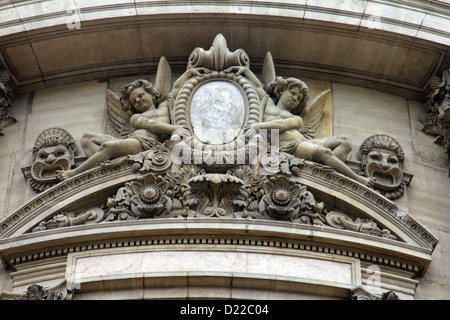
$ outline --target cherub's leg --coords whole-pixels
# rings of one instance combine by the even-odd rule
[[[117,140],[107,141],[101,144],[101,145],[97,151],[83,163],[78,167],[74,169],[66,171],[60,173],[60,179],[67,179],[73,176],[96,166],[102,162],[116,158],[122,156],[135,154],[143,151],[142,145],[138,140],[134,139],[126,139],[122,140]]]
[[[93,132],[88,132],[84,134],[83,135],[80,141],[81,146],[85,154],[88,158],[90,157],[97,152],[102,144],[108,141],[117,140],[117,139],[109,135]]]
[[[327,165],[334,168],[337,171],[353,179],[366,185],[370,183],[370,179],[362,176],[358,175],[353,171],[342,161],[329,149],[318,145],[315,154],[315,158],[317,162]]]
[[[343,162],[345,162],[346,161],[348,156],[352,150],[352,144],[350,139],[346,136],[342,135],[343,136],[338,136],[328,137],[324,139],[324,143],[323,146],[332,150],[334,154],[337,158]]]

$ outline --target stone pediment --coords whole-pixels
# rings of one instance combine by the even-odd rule
[[[191,244],[205,245],[201,249],[222,250],[221,245],[240,245],[251,251],[260,246],[277,250],[285,248],[308,254],[322,253],[351,259],[352,268],[359,263],[371,263],[421,276],[431,262],[431,254],[438,240],[380,191],[401,196],[397,189],[405,179],[402,166],[403,152],[395,140],[383,135],[372,137],[361,148],[367,170],[358,173],[345,162],[351,150],[351,143],[347,137],[314,138],[316,131],[322,121],[324,106],[329,96],[327,89],[309,102],[307,85],[299,79],[277,77],[270,53],[265,56],[262,82],[250,71],[248,55],[241,49],[231,52],[222,36],[218,35],[209,50],[196,48],[189,58],[187,71],[170,85],[171,70],[166,60],[161,58],[154,86],[146,80],[138,80],[123,87],[121,97],[108,90],[106,94],[108,119],[114,135],[85,133],[81,144],[87,159],[81,163],[75,159],[73,140],[65,130],[53,129],[40,134],[34,146],[32,166],[22,170],[38,194],[0,223],[0,256],[6,266],[15,268],[23,264],[66,258],[70,253],[126,246],[132,251],[163,244],[167,246]],[[354,289],[361,282],[351,280],[346,288]]]
[[[24,259],[31,261],[43,257],[53,257],[69,252],[79,245],[86,244],[94,245],[105,242],[129,238],[133,230],[141,230],[137,234],[149,236],[157,229],[169,236],[195,232],[214,225],[214,229],[227,225],[224,230],[214,231],[218,235],[229,229],[255,235],[267,225],[295,232],[296,240],[309,242],[324,246],[338,243],[348,249],[363,252],[376,252],[389,264],[389,257],[404,256],[411,264],[407,268],[414,268],[415,273],[423,273],[431,260],[430,256],[437,240],[411,216],[399,210],[396,204],[373,190],[324,166],[308,161],[290,167],[296,174],[278,176],[284,181],[276,183],[277,175],[273,176],[271,187],[289,190],[289,181],[304,190],[297,192],[297,199],[305,200],[297,214],[287,219],[281,213],[272,215],[266,211],[260,210],[264,199],[250,210],[230,210],[226,212],[225,206],[218,206],[215,213],[197,207],[197,211],[186,210],[176,202],[177,194],[171,194],[171,209],[148,217],[133,217],[131,206],[119,208],[110,203],[119,201],[120,189],[135,182],[144,187],[144,179],[150,175],[156,179],[148,179],[148,185],[156,185],[167,176],[151,169],[136,172],[137,160],[127,159],[114,166],[101,166],[69,179],[41,193],[3,221],[0,228],[0,252],[6,265],[14,265]],[[230,185],[243,186],[246,177],[215,174],[203,174],[189,179],[192,184],[205,185],[204,190],[216,187],[236,191]],[[273,190],[267,187],[258,190],[266,196]]]

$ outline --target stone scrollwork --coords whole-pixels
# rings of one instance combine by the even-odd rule
[[[353,290],[352,291],[351,299],[354,300],[400,300],[400,299],[397,294],[393,291],[392,290],[388,291],[385,292],[380,295],[376,295],[369,292],[366,289],[362,288],[357,288]]]
[[[82,213],[78,214],[71,212],[62,212],[56,215],[47,221],[43,221],[36,227],[31,231],[33,232],[54,229],[70,226],[74,226],[83,224],[88,223],[94,223],[98,222],[102,220],[104,216],[103,210],[99,208],[93,208]]]
[[[205,50],[202,48],[195,48],[188,59],[188,69],[199,67],[205,67],[212,70],[223,70],[231,66],[243,66],[248,68],[250,63],[250,59],[244,50],[238,49],[233,52],[229,52],[225,38],[220,33],[214,40],[212,46],[209,50]]]
[[[43,287],[39,285],[34,284],[27,288],[27,292],[23,295],[16,297],[15,300],[71,300],[71,290],[64,288],[57,290],[50,290]]]
[[[341,229],[345,229],[363,233],[377,236],[394,240],[397,239],[389,230],[385,229],[380,229],[375,222],[369,219],[363,219],[359,218],[353,219],[343,213],[332,211],[326,215],[326,219],[329,225],[335,228]]]
[[[61,212],[50,219],[42,222],[32,230],[33,232],[92,223],[128,220],[185,217],[222,217],[289,221],[293,223],[347,230],[394,240],[398,238],[387,229],[381,229],[374,220],[353,217],[326,207],[324,202],[317,201],[307,187],[294,180],[283,175],[264,176],[257,173],[249,166],[240,166],[229,170],[225,173],[207,173],[204,168],[192,165],[180,167],[179,171],[167,172],[163,175],[148,173],[132,181],[127,182],[119,188],[114,196],[109,198],[103,209],[95,208],[76,214],[69,212]]]
[[[25,293],[5,292],[0,293],[0,300],[71,300],[73,295],[73,286],[69,284],[65,281],[58,285],[51,287],[46,287],[36,284],[32,284],[27,288]]]

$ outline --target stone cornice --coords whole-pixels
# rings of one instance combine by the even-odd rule
[[[293,38],[298,30],[308,33],[318,33],[321,39],[325,33],[334,44],[334,37],[341,34],[349,41],[383,43],[383,47],[374,45],[374,50],[384,50],[373,55],[393,55],[394,61],[396,53],[388,48],[393,43],[408,51],[408,55],[415,56],[426,64],[419,62],[423,67],[420,76],[407,78],[395,75],[411,73],[410,70],[379,74],[379,70],[368,70],[364,66],[342,65],[336,56],[323,65],[321,60],[307,61],[287,59],[279,54],[274,55],[275,61],[281,70],[286,68],[300,71],[303,75],[348,82],[382,90],[392,90],[407,97],[421,99],[429,77],[440,70],[446,58],[449,44],[450,32],[445,26],[450,9],[448,5],[440,2],[416,1],[349,1],[338,7],[334,2],[252,1],[124,1],[118,4],[97,5],[87,2],[83,5],[73,0],[73,8],[56,2],[44,9],[41,2],[20,1],[0,6],[0,38],[2,42],[0,61],[12,73],[13,89],[18,93],[65,83],[119,75],[126,71],[136,73],[145,69],[151,72],[156,66],[159,55],[138,57],[139,52],[133,53],[133,60],[125,60],[117,56],[108,62],[93,56],[101,50],[117,52],[117,48],[101,48],[98,44],[90,49],[89,37],[101,37],[102,31],[119,32],[125,28],[145,27],[158,28],[166,26],[165,39],[176,38],[186,27],[198,28],[206,23],[222,28],[231,26],[235,28],[260,28],[267,30],[285,29]],[[80,41],[89,47],[84,49],[84,53],[79,55],[79,63],[62,64],[62,68],[55,68],[55,64],[47,65],[45,57],[41,57],[38,41],[51,42],[53,38],[60,44],[64,41]],[[168,56],[172,66],[183,65],[185,51],[176,56]],[[20,64],[14,56],[23,55],[30,65],[26,70],[21,70]],[[80,23],[80,29],[68,29],[67,24],[72,17]],[[251,56],[255,66],[259,66],[258,58]],[[65,56],[64,52],[55,53],[57,57]],[[267,49],[272,51],[272,44],[266,43]],[[246,44],[250,40],[236,39]],[[136,42],[133,46],[146,46]],[[69,43],[60,47],[70,48]],[[289,42],[296,43],[297,39],[293,39]],[[335,50],[345,51],[344,47]]]
[[[411,22],[406,19],[388,17],[396,10],[402,10],[427,14],[442,18],[443,23],[450,10],[450,5],[442,1],[426,1],[422,0],[408,1],[401,0],[389,1],[372,0],[360,2],[353,2],[349,1],[342,6],[336,4],[328,3],[299,1],[294,3],[289,1],[275,1],[271,2],[261,1],[140,1],[131,1],[114,4],[93,5],[81,5],[74,0],[72,6],[78,10],[82,21],[90,20],[88,14],[102,12],[108,17],[107,11],[129,10],[122,15],[141,15],[140,9],[151,8],[175,7],[183,8],[187,6],[191,8],[193,12],[205,12],[212,13],[216,12],[241,14],[256,13],[260,10],[272,10],[271,14],[280,15],[285,15],[292,11],[300,12],[300,18],[307,18],[308,13],[322,13],[334,16],[345,17],[357,20],[341,21],[339,23],[363,25],[363,21],[368,19],[372,14],[369,6],[383,6],[380,16],[381,22],[387,25],[399,25],[419,31],[432,33],[434,32],[448,38],[450,33],[440,28],[435,28],[422,24],[423,21]],[[46,22],[43,26],[55,26],[53,18],[67,17],[69,9],[59,6],[52,6],[43,11],[39,7],[38,1],[6,1],[0,5],[0,11],[13,10],[12,14],[0,25],[4,27],[23,26],[25,30],[31,30],[36,27],[25,26],[27,23]],[[223,12],[224,8],[232,8],[224,11],[230,12]],[[36,12],[35,16],[29,12]],[[321,19],[315,15],[314,19]],[[36,7],[33,11],[32,7]]]

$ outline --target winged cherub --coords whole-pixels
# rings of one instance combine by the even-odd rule
[[[324,100],[329,96],[329,90],[320,94],[312,103],[308,104],[308,87],[304,82],[295,78],[288,78],[276,77],[276,79],[267,84],[267,92],[271,98],[267,99],[262,122],[253,124],[251,128],[255,130],[264,129],[275,129],[279,130],[279,144],[282,151],[289,153],[298,158],[309,160],[330,166],[339,172],[364,184],[370,184],[370,179],[358,175],[354,172],[344,163],[352,149],[352,145],[350,139],[345,136],[335,136],[318,139],[311,139],[314,135],[315,130],[321,122],[323,112]]]
[[[231,67],[225,72],[235,72],[243,75],[252,82],[263,104],[263,112],[261,121],[252,125],[248,128],[257,131],[261,129],[272,130],[279,130],[279,145],[282,151],[289,153],[298,158],[312,161],[327,165],[339,172],[357,181],[371,186],[373,179],[359,176],[344,163],[352,149],[351,140],[346,136],[335,136],[318,139],[314,139],[315,132],[322,120],[325,101],[331,93],[329,89],[320,94],[309,104],[308,87],[304,82],[298,79],[277,77],[270,52],[268,52],[263,63],[263,75],[266,91],[258,78],[247,68],[241,67]]]
[[[78,167],[71,170],[60,172],[59,176],[61,180],[69,178],[88,169],[95,167],[102,162],[123,156],[136,154],[149,149],[160,143],[163,135],[170,135],[175,130],[182,127],[170,124],[170,108],[173,101],[170,95],[167,95],[162,102],[158,103],[161,94],[159,90],[149,82],[145,80],[138,80],[126,85],[122,89],[122,96],[119,100],[111,90],[107,91],[108,110],[114,126],[121,134],[123,138],[119,138],[103,133],[88,132],[83,135],[80,142],[83,149],[88,159]]]

